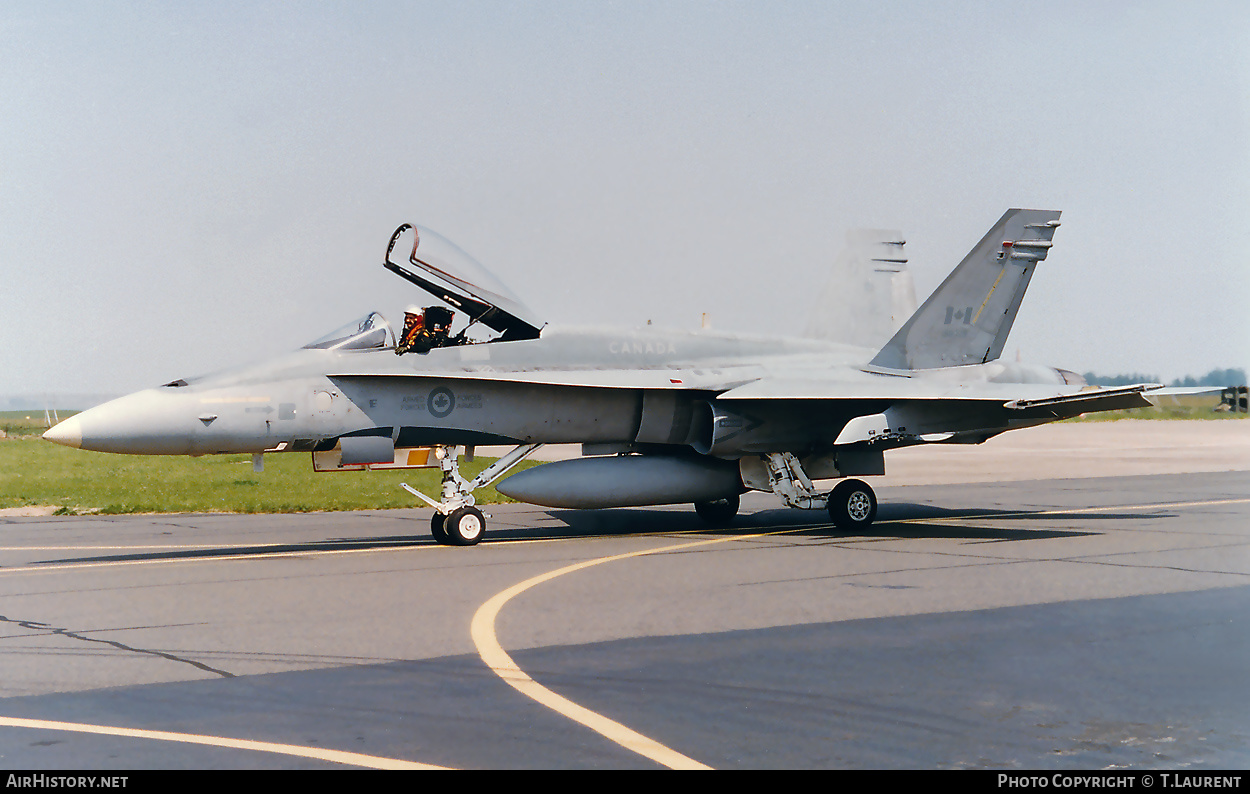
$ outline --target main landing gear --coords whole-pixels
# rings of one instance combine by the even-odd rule
[[[804,471],[798,459],[791,453],[770,453],[761,456],[766,466],[770,488],[790,507],[805,509],[827,509],[830,518],[837,527],[844,530],[863,530],[872,524],[877,512],[877,499],[871,487],[859,479],[847,479],[842,481],[829,493],[818,492]]]
[[[873,491],[866,483],[857,479],[847,479],[839,483],[828,496],[827,508],[831,519],[835,525],[844,530],[858,530],[865,529],[873,523],[877,510],[877,500]]]
[[[713,527],[723,527],[728,525],[736,515],[740,506],[740,496],[736,494],[729,497],[708,501],[694,503],[696,513],[709,525]]]
[[[431,531],[436,541],[445,545],[469,546],[478,543],[485,534],[487,515],[477,508],[473,492],[496,481],[538,448],[542,444],[524,444],[515,448],[469,482],[459,475],[458,457],[466,450],[463,446],[434,446],[434,454],[442,471],[442,500],[435,501],[405,483],[401,486],[433,507],[436,511],[431,520]]]

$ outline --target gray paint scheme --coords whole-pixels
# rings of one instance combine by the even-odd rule
[[[500,484],[509,496],[518,500],[547,506],[579,509],[651,505],[711,501],[736,495],[742,491],[739,469],[730,462],[707,457],[676,456],[615,455],[556,462],[515,474]],[[550,484],[557,481],[562,485],[557,489],[550,488]]]
[[[898,230],[856,229],[847,232],[845,245],[840,255],[833,261],[828,279],[818,298],[816,312],[803,332],[806,337],[848,343],[863,347],[879,348],[893,336],[917,308],[914,283],[907,266],[903,235]]]
[[[1059,211],[1009,210],[995,225],[871,362],[875,366],[900,369],[936,368],[987,362],[999,357],[1037,263],[1045,259],[1059,221]]]
[[[879,351],[847,342],[717,332],[544,326],[534,339],[498,340],[396,356],[392,346],[367,349],[303,349],[263,363],[139,392],[79,414],[47,432],[47,439],[83,449],[140,454],[260,453],[331,448],[344,437],[382,440],[343,445],[345,460],[381,459],[394,446],[577,443],[657,458],[679,458],[704,464],[688,489],[670,488],[661,501],[699,501],[708,472],[723,472],[725,461],[737,461],[741,488],[773,489],[792,505],[818,506],[823,495],[806,494],[809,478],[883,473],[883,450],[922,443],[978,443],[1009,429],[1031,426],[1086,412],[1149,405],[1141,394],[1155,384],[1097,390],[1062,369],[997,361],[1034,269],[1048,251],[1060,214],[1052,211],[1009,210],[926,302]],[[559,504],[604,503],[586,494],[634,483],[642,493],[669,463],[607,467],[543,466],[525,474],[530,481],[548,477],[546,486],[526,490],[535,501]],[[621,496],[615,504],[650,504]],[[560,502],[562,482],[571,489]]]

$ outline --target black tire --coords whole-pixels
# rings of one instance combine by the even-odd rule
[[[850,530],[864,530],[873,523],[877,510],[877,500],[872,488],[862,481],[854,479],[841,481],[829,496],[828,509],[832,522],[841,529]]]
[[[451,545],[464,546],[475,545],[481,540],[485,533],[486,521],[482,512],[474,507],[466,506],[455,510],[447,516],[444,522],[443,530],[447,537],[447,542]]]
[[[449,544],[449,539],[445,529],[445,522],[446,518],[443,514],[436,511],[431,518],[431,532],[435,540],[441,544]]]
[[[708,524],[715,527],[726,526],[731,522],[737,514],[740,506],[740,496],[735,494],[731,496],[720,499],[694,503],[696,513]]]

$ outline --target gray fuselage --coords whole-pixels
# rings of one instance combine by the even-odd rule
[[[396,356],[392,348],[351,351],[304,349],[249,366],[138,392],[86,411],[66,431],[72,446],[107,452],[192,455],[325,449],[341,436],[388,435],[401,447],[437,444],[572,443],[618,445],[669,445],[729,459],[760,451],[810,452],[830,445],[850,418],[882,410],[894,401],[872,398],[874,383],[896,377],[862,370],[872,350],[823,341],[645,328],[626,331],[548,327],[539,339],[464,345]],[[719,401],[717,395],[746,383],[777,376],[812,383],[832,380],[865,384],[864,399],[836,402],[770,399]],[[956,382],[1063,383],[1063,375],[1054,369],[992,362],[929,378],[941,390]],[[968,422],[969,429],[1008,428],[1008,419],[988,416],[982,406]],[[964,410],[953,400],[942,403],[947,414]]]

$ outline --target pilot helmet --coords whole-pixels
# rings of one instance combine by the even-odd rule
[[[410,305],[404,309],[404,324],[405,332],[414,328],[424,327],[425,323],[424,309],[415,305]]]

